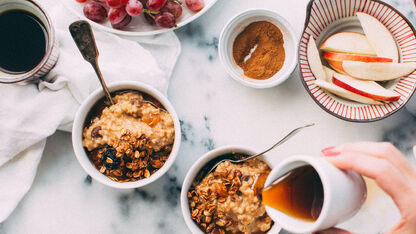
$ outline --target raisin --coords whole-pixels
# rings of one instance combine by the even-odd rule
[[[100,127],[102,126],[97,126],[93,128],[91,132],[91,137],[93,138],[102,137],[99,132],[102,128]]]
[[[112,147],[108,146],[105,151],[104,151],[101,159],[103,164],[109,170],[113,170],[117,169],[120,165],[121,161],[121,158],[116,157],[117,151]]]
[[[246,181],[247,181],[251,178],[249,177],[251,176],[246,175],[242,176],[241,180]]]

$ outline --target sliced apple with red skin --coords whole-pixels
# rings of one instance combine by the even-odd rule
[[[310,36],[310,37],[307,48],[307,57],[309,65],[310,68],[312,72],[316,79],[327,80],[326,74],[322,66],[322,62],[320,56],[316,43],[312,36]]]
[[[344,61],[342,64],[343,71],[349,75],[353,77],[366,80],[379,81],[386,81],[396,79],[407,75],[413,72],[416,68],[416,63],[369,63],[353,61]]]
[[[334,74],[333,79],[333,83],[338,86],[349,91],[365,97],[373,99],[378,101],[391,102],[397,101],[400,99],[400,95],[391,91],[386,89],[380,85],[373,81],[366,81],[355,79],[351,77],[339,74]]]
[[[374,56],[360,55],[350,54],[331,52],[324,52],[322,57],[328,60],[345,61],[352,61],[371,62],[390,62],[394,61],[390,58],[387,58]]]
[[[376,53],[370,44],[366,36],[365,35],[353,32],[341,32],[335,34],[331,36],[321,45],[320,49],[325,51],[345,53],[364,55],[376,56]]]
[[[329,60],[327,60],[328,63],[336,72],[344,74],[345,73],[343,67],[343,61]]]
[[[371,104],[378,105],[383,103],[377,101],[370,98],[365,97],[349,91],[334,84],[327,82],[323,80],[316,80],[314,84],[321,88],[342,98],[344,98],[348,100],[354,101],[365,104]]]
[[[397,45],[391,33],[379,20],[372,16],[368,14],[361,12],[357,12],[356,14],[367,38],[372,47],[378,56],[382,57],[391,58],[396,64],[399,60],[399,54]]]

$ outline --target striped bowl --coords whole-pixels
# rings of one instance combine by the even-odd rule
[[[361,104],[343,99],[325,91],[314,84],[315,77],[312,73],[307,60],[307,43],[312,35],[319,45],[327,38],[337,32],[346,31],[363,32],[357,17],[355,15],[356,12],[363,12],[374,16],[384,24],[392,34],[398,45],[401,63],[416,62],[416,43],[415,30],[409,21],[398,11],[386,3],[376,0],[311,0],[307,8],[307,15],[304,29],[299,46],[299,63],[301,78],[303,84],[309,94],[320,107],[329,113],[343,120],[355,122],[370,122],[380,120],[393,114],[402,108],[409,100],[415,91],[416,83],[416,72],[399,79],[382,84],[387,88],[399,94],[401,99],[396,102],[376,105]]]

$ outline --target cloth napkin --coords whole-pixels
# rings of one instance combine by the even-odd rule
[[[70,131],[73,119],[79,105],[91,92],[100,87],[98,80],[90,64],[84,61],[74,42],[68,30],[69,24],[79,19],[54,0],[38,0],[50,15],[55,28],[60,50],[60,57],[54,69],[39,84],[17,85],[0,85],[0,209],[0,224],[7,218],[30,188],[36,175],[36,171],[46,143],[46,138],[54,133],[57,129]],[[128,80],[140,81],[151,85],[166,95],[170,76],[180,52],[180,43],[176,36],[173,32],[149,38],[133,38],[125,39],[109,33],[94,30],[95,37],[100,54],[99,63],[107,84],[117,81]]]

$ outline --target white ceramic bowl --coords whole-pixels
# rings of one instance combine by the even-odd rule
[[[167,98],[158,91],[150,86],[140,82],[130,81],[126,81],[122,82],[119,82],[108,85],[110,92],[113,92],[123,90],[136,90],[147,94],[153,97],[163,105],[172,117],[174,122],[175,134],[175,138],[172,150],[168,159],[162,167],[148,178],[143,179],[133,182],[126,182],[122,183],[113,181],[103,174],[99,172],[89,159],[87,154],[82,145],[82,134],[85,121],[91,109],[100,99],[104,97],[104,93],[101,88],[96,90],[85,100],[77,111],[73,125],[72,134],[72,140],[74,151],[78,161],[86,172],[94,179],[103,184],[111,187],[125,189],[142,187],[154,181],[167,172],[174,162],[177,156],[181,141],[181,130],[179,120],[173,107]]]
[[[254,88],[268,88],[276,86],[287,80],[296,67],[297,63],[297,50],[298,38],[288,21],[278,14],[272,11],[264,9],[252,9],[243,12],[232,18],[226,25],[222,31],[219,41],[219,55],[222,63],[229,74],[232,78],[246,86]],[[267,21],[272,23],[280,29],[283,35],[285,54],[285,60],[282,69],[269,79],[263,80],[257,80],[245,76],[243,71],[235,62],[233,58],[233,44],[237,36],[250,24],[258,21]]]
[[[191,215],[188,200],[187,194],[193,182],[195,177],[202,167],[208,162],[212,159],[220,156],[226,154],[234,152],[237,153],[250,154],[254,154],[258,152],[248,147],[231,145],[232,146],[226,146],[220,147],[209,152],[204,155],[195,162],[188,172],[183,183],[180,197],[182,213],[186,224],[191,232],[194,234],[199,234],[203,233],[197,225],[191,218]],[[281,230],[280,226],[275,222],[271,228],[268,233],[276,234]],[[265,159],[261,159],[264,161],[271,167],[270,163]]]

